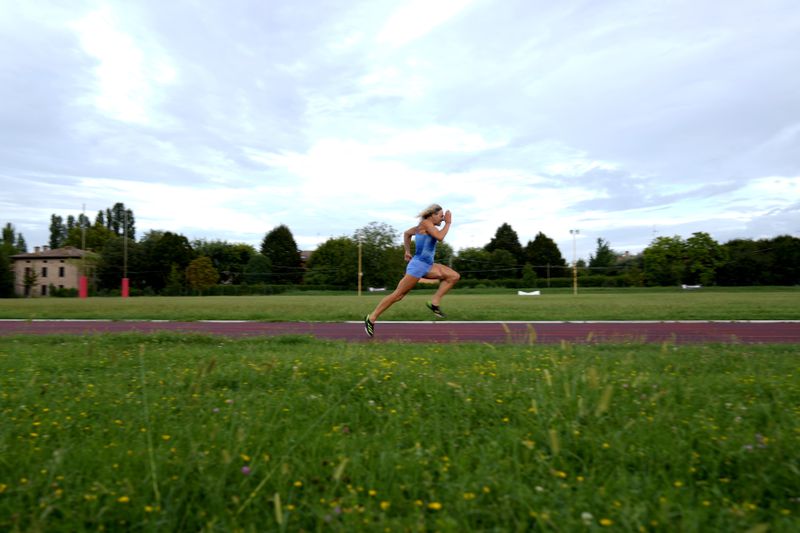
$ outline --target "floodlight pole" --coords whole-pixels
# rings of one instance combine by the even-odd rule
[[[577,271],[576,248],[576,237],[579,233],[579,229],[571,229],[570,232],[573,238],[573,294],[577,296]]]

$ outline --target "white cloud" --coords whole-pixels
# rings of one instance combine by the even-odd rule
[[[97,82],[94,98],[95,105],[104,113],[111,117],[122,121],[146,124],[153,121],[153,107],[159,100],[158,90],[175,82],[178,73],[167,57],[152,44],[138,40],[120,29],[120,24],[108,4],[91,12],[72,24],[79,37],[82,48],[99,62],[95,70]]]
[[[589,256],[596,238],[614,236],[635,252],[657,233],[703,231],[730,238],[800,230],[797,225],[800,64],[800,13],[792,0],[731,1],[721,10],[717,2],[668,0],[657,5],[610,0],[606,2],[355,0],[277,4],[273,2],[181,4],[108,0],[71,3],[69,8],[45,0],[11,4],[0,19],[0,100],[13,103],[0,112],[0,172],[0,203],[7,220],[23,230],[30,244],[46,243],[49,215],[74,213],[84,203],[92,214],[121,200],[134,210],[141,233],[151,228],[185,232],[188,236],[241,240],[254,244],[277,223],[287,223],[306,249],[377,219],[404,229],[421,207],[435,200],[453,210],[457,222],[448,238],[456,248],[485,245],[503,221],[513,225],[523,243],[542,231],[571,253],[570,229],[581,228],[578,255]]]
[[[395,10],[377,36],[377,42],[400,46],[422,37],[457,15],[469,6],[475,0],[437,0],[432,2],[427,0],[410,0]]]

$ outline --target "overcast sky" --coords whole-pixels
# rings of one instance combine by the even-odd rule
[[[267,231],[286,223],[301,248],[312,249],[329,238],[349,234],[372,221],[386,222],[401,231],[414,224],[416,213],[434,201],[453,211],[454,226],[447,239],[455,249],[486,245],[504,221],[516,230],[523,246],[540,231],[555,240],[567,261],[592,254],[600,237],[618,251],[640,252],[656,237],[707,232],[720,243],[733,239],[800,235],[800,4],[793,0],[254,0],[0,1],[0,224],[12,223],[32,247],[48,243],[50,215],[94,215],[120,201],[135,212],[138,237],[152,228],[182,233],[190,238],[259,244]]]

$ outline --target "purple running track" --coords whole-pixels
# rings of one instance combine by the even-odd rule
[[[376,324],[375,337],[371,339],[365,335],[361,322],[296,322],[278,323],[243,321],[207,321],[189,322],[153,321],[0,320],[0,335],[29,334],[73,334],[78,335],[133,332],[154,333],[165,331],[241,337],[292,335],[309,335],[320,339],[381,342],[387,341],[427,343],[469,342],[490,343],[558,343],[562,341],[577,343],[625,342],[719,343],[800,343],[800,322],[793,321],[601,322],[413,322],[380,322]]]

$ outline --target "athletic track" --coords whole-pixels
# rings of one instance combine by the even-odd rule
[[[45,320],[0,320],[0,335],[31,334],[69,334],[80,335],[134,332],[153,333],[164,331],[242,337],[293,335],[307,335],[322,339],[364,342],[422,342],[445,343],[453,342],[512,343],[591,343],[612,342],[616,343],[669,342],[678,344],[697,343],[800,343],[800,321],[715,321],[565,322],[459,322],[449,321],[427,322],[378,322],[374,339],[366,337],[361,322],[308,322],[276,323],[245,321],[208,321],[186,322],[161,321]]]

